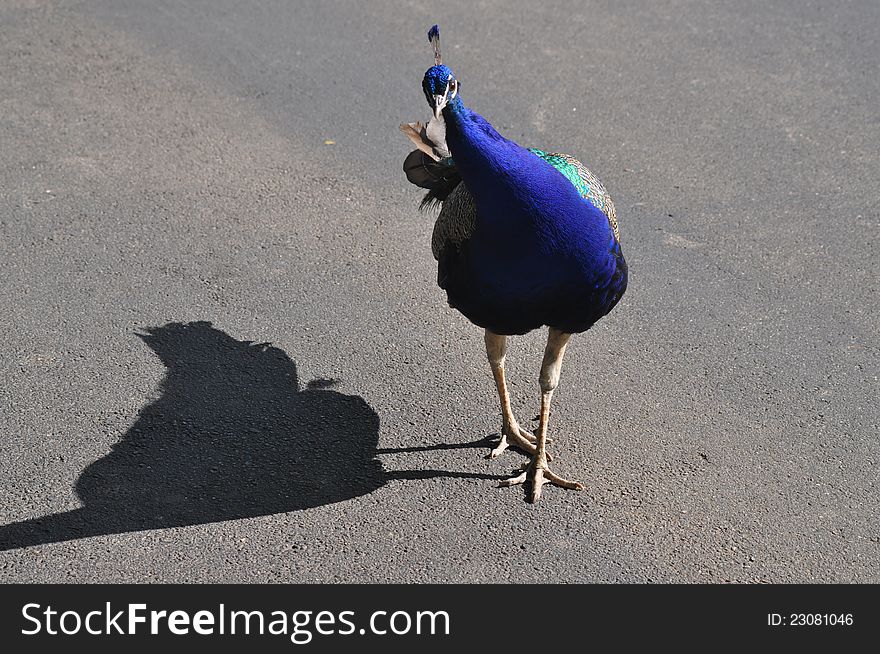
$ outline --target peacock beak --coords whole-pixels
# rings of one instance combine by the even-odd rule
[[[445,93],[442,95],[434,95],[434,99],[433,106],[434,117],[439,120],[441,117],[442,110],[445,108],[447,101],[447,96]]]

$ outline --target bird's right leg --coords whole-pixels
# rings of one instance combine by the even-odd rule
[[[515,446],[531,454],[535,454],[536,448],[535,444],[536,438],[532,433],[520,427],[512,412],[505,378],[504,363],[507,347],[507,336],[496,334],[487,329],[485,333],[485,340],[488,359],[492,370],[499,396],[503,421],[500,440],[498,444],[489,454],[487,458],[495,458],[511,445]]]

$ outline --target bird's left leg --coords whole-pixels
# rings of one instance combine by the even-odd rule
[[[547,430],[551,399],[559,381],[562,361],[567,343],[571,335],[550,327],[540,375],[540,385],[542,393],[540,419],[537,435],[536,450],[530,462],[518,476],[502,481],[500,486],[511,486],[524,483],[530,478],[533,484],[529,498],[530,503],[537,502],[541,495],[543,485],[548,482],[561,487],[576,490],[584,490],[580,483],[563,479],[551,471],[548,466],[548,456],[546,452]]]
[[[502,428],[500,441],[486,458],[495,458],[511,445],[518,447],[529,453],[534,453],[536,438],[528,431],[520,427],[511,409],[505,376],[504,365],[507,347],[507,336],[496,334],[487,329],[485,333],[485,339],[487,355],[496,384],[501,405],[502,417]]]

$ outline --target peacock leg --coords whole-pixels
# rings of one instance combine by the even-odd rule
[[[531,478],[532,486],[529,501],[533,503],[538,501],[541,495],[543,485],[548,482],[561,487],[576,490],[584,490],[580,483],[563,479],[551,471],[548,466],[548,456],[546,451],[547,433],[551,400],[559,381],[562,361],[567,343],[571,335],[550,327],[540,375],[540,385],[542,393],[540,419],[535,450],[530,462],[518,476],[502,481],[499,485],[505,487],[525,483]]]
[[[486,457],[491,459],[495,458],[511,445],[515,446],[529,453],[534,453],[536,449],[535,445],[536,437],[528,431],[520,427],[512,412],[505,378],[504,363],[507,347],[507,336],[496,334],[487,329],[485,333],[485,340],[488,359],[492,370],[499,396],[503,421],[500,440],[497,446]]]

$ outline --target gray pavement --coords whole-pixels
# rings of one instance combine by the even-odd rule
[[[875,2],[545,2],[343,3],[11,0],[0,7],[0,522],[0,581],[741,582],[880,581],[877,238],[880,201],[880,6]],[[442,25],[445,59],[462,81],[462,97],[507,136],[525,145],[572,153],[598,173],[616,200],[631,278],[629,291],[613,313],[569,347],[551,425],[558,473],[586,482],[582,494],[549,488],[537,506],[525,504],[521,490],[494,488],[524,457],[511,452],[491,463],[481,457],[501,421],[479,330],[446,306],[430,252],[431,216],[417,213],[419,195],[399,170],[408,147],[396,124],[428,117],[419,82],[432,57],[423,31],[435,21]],[[524,423],[535,416],[542,333],[515,340],[509,357],[514,408]]]

